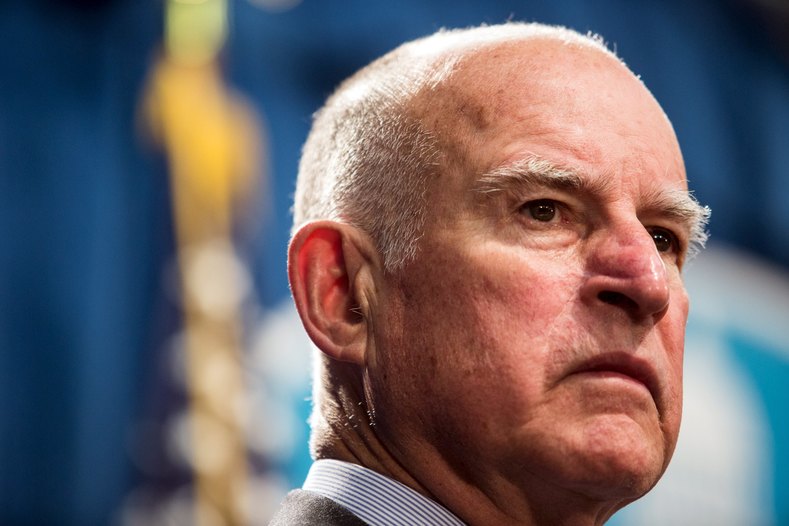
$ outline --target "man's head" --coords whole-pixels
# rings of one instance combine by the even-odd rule
[[[314,454],[359,462],[391,475],[440,501],[467,521],[567,521],[570,515],[601,520],[650,489],[666,468],[676,443],[681,411],[682,359],[688,303],[680,273],[689,251],[702,242],[706,212],[688,195],[681,153],[669,121],[642,83],[596,40],[564,30],[537,25],[511,24],[438,34],[398,48],[344,83],[319,114],[304,150],[297,191],[289,270],[294,297],[308,333],[324,356],[316,393]]]

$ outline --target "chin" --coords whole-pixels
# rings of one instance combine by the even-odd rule
[[[662,435],[658,429],[651,433],[627,417],[609,417],[585,430],[582,441],[578,444],[574,455],[569,455],[573,460],[574,466],[566,466],[570,475],[568,482],[575,486],[575,490],[597,499],[621,499],[634,500],[644,495],[657,483],[668,462],[667,453]]]

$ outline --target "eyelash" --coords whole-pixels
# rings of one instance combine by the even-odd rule
[[[538,199],[525,202],[518,209],[523,213],[529,215],[532,220],[547,225],[552,225],[557,214],[561,215],[567,213],[565,206],[559,202],[553,199]],[[664,227],[654,226],[646,227],[647,231],[652,237],[659,252],[664,253],[672,252],[676,254],[681,254],[683,249],[681,239],[671,230]],[[553,208],[548,219],[544,220],[537,217],[541,212],[545,213],[544,207],[549,206]],[[659,236],[664,237],[668,244],[664,249],[661,249],[661,241],[656,238]],[[539,210],[541,206],[544,210]]]
[[[649,232],[653,239],[659,252],[668,252],[681,253],[681,243],[679,237],[669,229],[662,227],[656,227],[647,227],[647,231]],[[656,238],[658,235],[666,237],[670,245],[665,250],[661,250],[660,244]]]
[[[561,215],[565,211],[563,206],[559,202],[552,199],[539,199],[526,202],[520,206],[520,211],[531,216],[531,219],[541,223],[549,224],[553,223],[557,214]],[[536,216],[542,212],[546,212],[545,208],[550,206],[553,210],[550,213],[551,217],[546,220],[541,219]],[[539,207],[543,209],[538,212],[538,211]]]

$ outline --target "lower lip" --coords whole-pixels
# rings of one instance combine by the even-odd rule
[[[582,371],[574,374],[578,376],[591,379],[618,382],[616,383],[622,382],[649,391],[646,385],[638,379],[623,373],[611,370],[601,370],[597,371]]]

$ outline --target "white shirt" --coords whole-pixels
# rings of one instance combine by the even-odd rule
[[[303,488],[333,500],[346,508],[371,526],[464,526],[463,522],[442,506],[403,484],[371,470],[355,464],[336,460],[317,460],[311,467]]]

